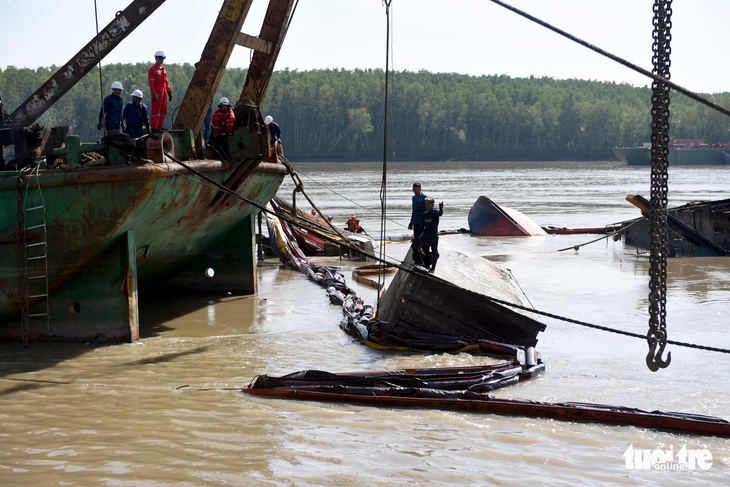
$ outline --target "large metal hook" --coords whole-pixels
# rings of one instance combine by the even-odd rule
[[[646,358],[646,362],[649,369],[654,372],[658,371],[661,368],[665,368],[671,363],[671,352],[667,352],[667,357],[666,361],[661,358],[661,356],[664,352],[666,345],[666,340],[664,339],[660,340],[651,334],[648,334],[647,339],[649,346],[649,352]],[[655,332],[665,337],[664,333],[660,331]],[[656,349],[658,344],[658,350]]]

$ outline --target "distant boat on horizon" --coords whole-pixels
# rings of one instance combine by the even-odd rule
[[[726,156],[726,151],[730,151],[730,144],[717,143],[708,145],[703,139],[675,139],[669,146],[669,165],[722,165],[730,163],[730,156]],[[651,162],[651,143],[644,143],[642,147],[621,147],[612,149],[613,155],[631,166],[649,166]]]

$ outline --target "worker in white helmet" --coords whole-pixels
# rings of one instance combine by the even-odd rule
[[[211,140],[219,139],[222,136],[227,136],[232,135],[235,124],[235,114],[227,97],[222,97],[219,102],[218,109],[213,112],[211,126],[212,124],[212,131]]]
[[[269,130],[271,142],[274,147],[274,151],[276,154],[283,155],[283,148],[282,144],[281,139],[282,132],[280,127],[273,119],[272,115],[267,115],[264,121],[267,126]]]
[[[153,129],[162,129],[167,114],[168,102],[172,100],[173,95],[166,70],[163,63],[166,58],[164,51],[157,51],[155,54],[155,63],[148,71],[148,77],[150,90],[151,106],[151,125]]]
[[[116,81],[111,84],[112,93],[104,98],[102,107],[100,110],[98,119],[97,130],[104,128],[107,133],[121,132],[121,121],[123,105],[123,101],[121,97],[123,90],[122,82]]]
[[[144,141],[143,136],[151,132],[150,120],[147,107],[142,101],[143,97],[143,93],[138,89],[131,92],[132,100],[126,104],[122,113],[122,122],[124,130],[131,138],[136,140],[136,145],[142,147]]]

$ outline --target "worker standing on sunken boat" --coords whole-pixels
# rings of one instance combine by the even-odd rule
[[[443,202],[439,202],[439,209],[435,211],[434,206],[435,203],[433,198],[427,197],[425,201],[426,212],[425,210],[422,215],[423,221],[423,230],[421,236],[414,239],[413,248],[414,250],[413,255],[417,265],[422,265],[429,268],[429,272],[433,274],[439,256],[438,249],[439,232],[438,228],[439,224],[439,219],[443,214]]]
[[[412,196],[412,215],[408,227],[409,230],[413,230],[415,238],[418,238],[421,234],[423,227],[423,214],[426,209],[425,204],[426,195],[421,192],[421,184],[416,181],[413,185],[414,196]]]
[[[355,214],[352,214],[346,222],[346,230],[355,233],[362,233],[365,231],[360,224],[360,221]]]

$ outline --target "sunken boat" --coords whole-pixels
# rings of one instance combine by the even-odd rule
[[[270,202],[273,214],[268,218],[276,218],[280,221],[275,225],[269,225],[269,242],[276,242],[280,245],[284,236],[289,242],[295,241],[302,253],[306,256],[340,256],[347,255],[353,260],[366,260],[368,255],[373,255],[375,245],[373,239],[369,236],[348,231],[343,228],[336,228],[329,219],[325,219],[323,215],[315,216],[296,207],[295,203],[290,203],[279,197],[274,197]],[[290,168],[292,176],[297,184],[302,185],[295,171]]]
[[[414,264],[411,250],[382,295],[377,308],[375,326],[368,324],[368,340],[382,346],[401,346],[414,349],[433,349],[439,343],[452,350],[454,340],[465,345],[484,340],[525,347],[536,347],[538,334],[546,329],[526,296],[509,270],[484,258],[452,248],[442,239],[439,250],[440,256],[434,274]]]
[[[560,235],[583,234],[606,234],[620,230],[623,226],[619,224],[613,225],[605,225],[601,227],[592,227],[572,228],[552,226],[541,226],[524,214],[512,208],[502,206],[485,196],[479,196],[467,214],[470,234],[482,236],[512,237],[519,236],[542,236],[556,234]]]
[[[124,134],[108,135],[99,143],[84,144],[66,127],[41,127],[33,123],[161,5],[165,0],[135,0],[66,64],[11,114],[3,113],[0,144],[14,147],[15,157],[0,173],[0,339],[134,341],[139,337],[138,289],[146,287],[169,287],[249,295],[256,291],[256,269],[254,217],[277,192],[287,170],[272,149],[268,130],[260,111],[290,17],[294,0],[270,0],[258,37],[241,33],[251,2],[242,0],[225,0],[170,130],[154,130],[141,149]],[[236,43],[254,50],[241,95],[234,107],[236,123],[232,134],[215,148],[206,146],[201,129],[205,115]]]
[[[668,237],[667,242],[667,256],[672,257],[693,257],[726,256],[730,255],[730,199],[723,200],[692,202],[667,210]],[[643,218],[625,223],[624,228],[621,232],[627,244],[647,251],[650,247],[650,202],[640,195],[630,195],[625,198],[642,212]]]
[[[475,235],[494,236],[534,236],[547,235],[546,231],[531,219],[520,212],[510,208],[499,205],[489,198],[482,195],[474,203],[468,214],[468,221],[470,232]]]

